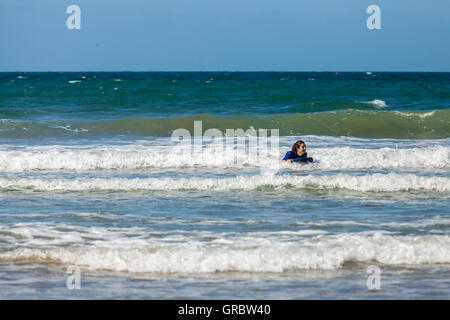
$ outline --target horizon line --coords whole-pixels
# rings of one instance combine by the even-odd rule
[[[27,71],[22,70],[4,71],[0,70],[0,73],[81,73],[86,72],[90,73],[95,72],[114,72],[121,73],[119,72],[127,73],[125,72],[146,73],[154,73],[158,72],[163,73],[178,73],[176,72],[185,73],[327,73],[331,72],[352,73],[365,73],[369,72],[386,73],[450,73],[450,71],[413,71],[386,71],[364,70],[358,70],[354,71],[346,70],[327,70],[317,71],[308,70],[310,71],[302,70],[289,71],[273,70],[268,71],[254,70],[244,70],[246,71],[238,70],[177,70],[147,70],[143,71],[131,70],[67,70],[52,71],[50,70],[44,71]]]

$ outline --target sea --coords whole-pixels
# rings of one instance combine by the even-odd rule
[[[402,299],[450,299],[450,73],[398,73],[368,72],[98,72],[0,73],[0,299]],[[304,140],[313,163],[289,163],[281,160],[296,140]]]

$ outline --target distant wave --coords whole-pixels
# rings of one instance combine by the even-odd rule
[[[401,111],[367,110],[347,110],[311,113],[298,113],[286,115],[257,116],[222,116],[207,114],[162,118],[125,118],[108,120],[88,121],[34,121],[12,120],[3,119],[0,123],[0,137],[66,136],[85,137],[116,134],[143,136],[170,136],[175,129],[181,128],[188,129],[193,135],[193,124],[195,120],[201,120],[203,124],[203,130],[210,128],[216,128],[224,132],[228,129],[242,129],[246,130],[251,127],[266,129],[279,129],[280,135],[306,135],[349,136],[371,138],[426,139],[450,138],[450,109],[444,110],[399,112]]]
[[[367,102],[368,103],[375,105],[375,106],[380,108],[387,107],[387,104],[382,100],[377,99]]]

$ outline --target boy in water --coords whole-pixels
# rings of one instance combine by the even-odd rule
[[[284,161],[291,162],[290,160],[302,157],[307,157],[306,146],[306,145],[303,140],[299,140],[295,142],[292,147],[292,151],[288,151],[283,159]]]

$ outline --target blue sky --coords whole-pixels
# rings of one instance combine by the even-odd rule
[[[130,0],[123,1],[89,0],[0,0],[0,71],[369,71],[450,71],[450,0],[397,0],[393,1],[369,0]],[[81,30],[70,30],[66,28],[67,7],[74,4],[81,8]],[[378,5],[381,10],[381,30],[369,30],[366,25],[368,5]]]

